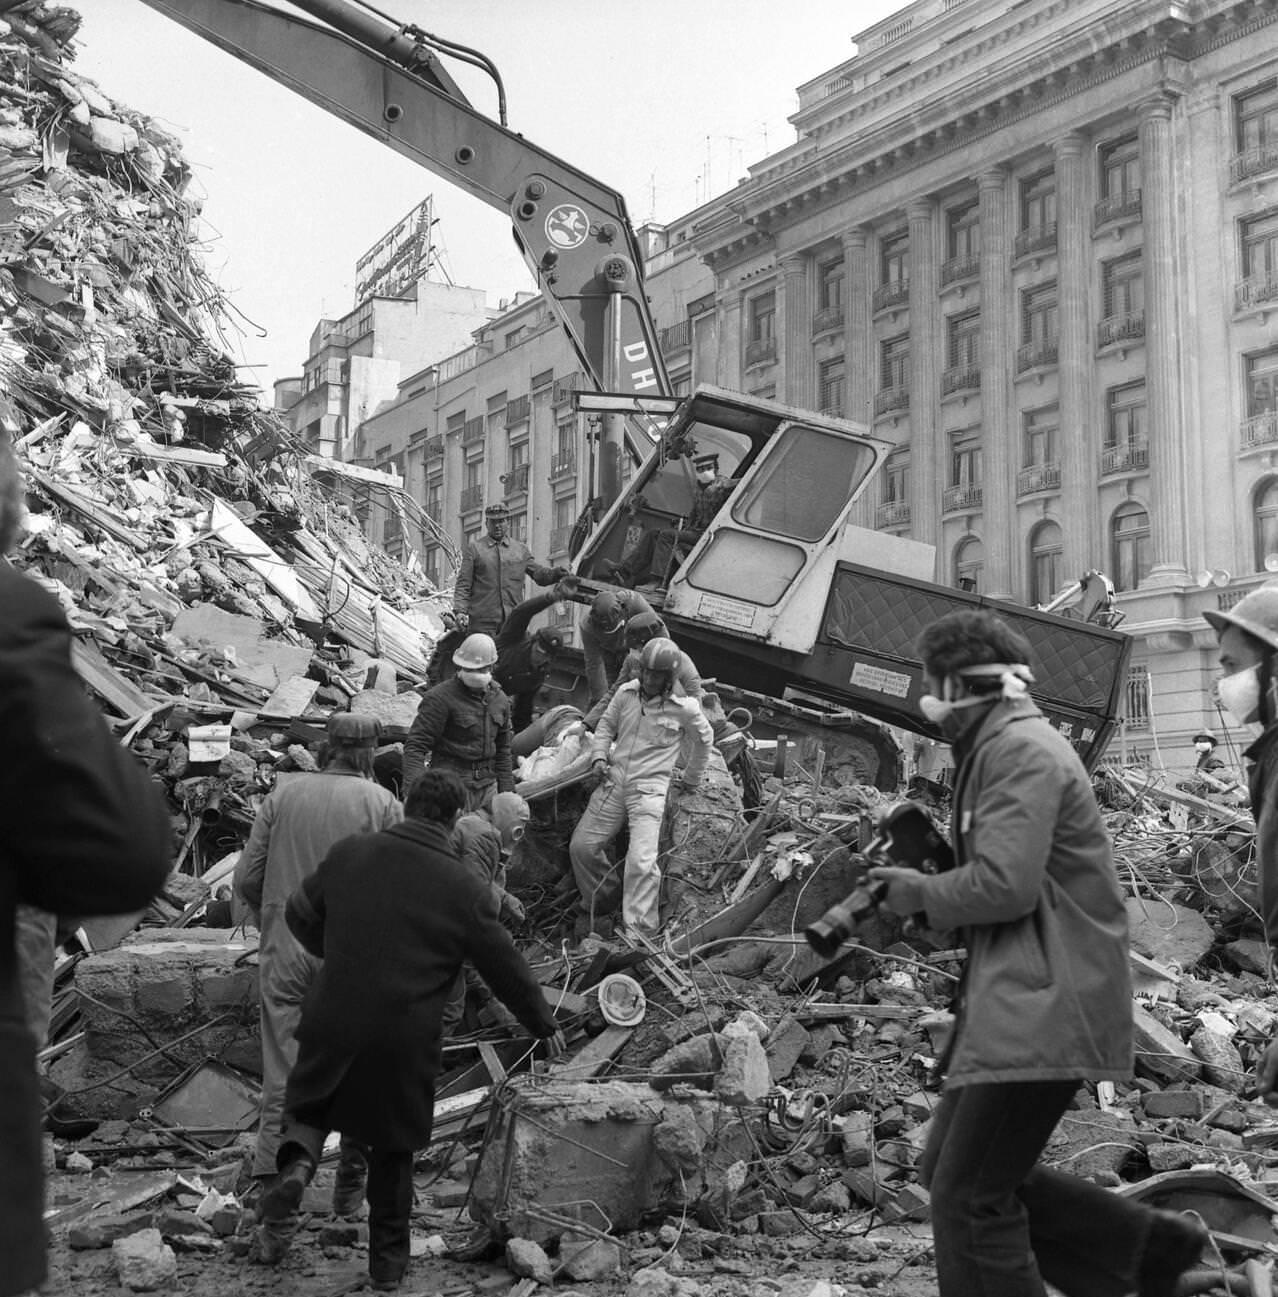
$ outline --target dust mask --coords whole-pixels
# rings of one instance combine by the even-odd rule
[[[1225,677],[1218,682],[1217,690],[1220,703],[1238,726],[1243,726],[1258,719],[1261,694],[1258,667],[1253,666]]]
[[[712,469],[698,472],[696,476],[699,483],[703,485],[708,485],[714,482],[716,475]]]
[[[493,679],[491,671],[479,671],[462,669],[457,671],[457,678],[466,688],[479,692],[485,691]]]
[[[919,708],[924,717],[939,728],[944,735],[951,740],[961,736],[968,723],[962,712],[1003,700],[1013,700],[1028,696],[1028,684],[1033,678],[1025,664],[983,664],[977,667],[966,668],[958,674],[962,677],[973,677],[998,680],[1001,686],[999,691],[970,696],[961,699],[941,698],[928,694],[919,698]],[[948,678],[943,689],[948,694],[953,690]]]

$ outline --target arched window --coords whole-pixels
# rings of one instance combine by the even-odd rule
[[[1271,478],[1259,486],[1255,494],[1253,508],[1255,547],[1255,571],[1269,570],[1266,560],[1278,558],[1278,478]]]
[[[956,547],[954,554],[954,583],[959,589],[976,594],[981,589],[984,560],[983,544],[977,537],[970,536],[963,539]]]
[[[1030,584],[1029,601],[1031,605],[1041,605],[1047,603],[1059,589],[1062,583],[1062,554],[1063,546],[1061,529],[1056,522],[1048,520],[1038,524],[1030,534]]]
[[[1129,502],[1120,506],[1113,514],[1110,525],[1111,558],[1111,576],[1116,590],[1134,590],[1150,570],[1150,522],[1148,512],[1137,503]]]

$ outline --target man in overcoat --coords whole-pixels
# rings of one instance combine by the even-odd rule
[[[557,1053],[563,1043],[541,988],[499,918],[491,886],[459,863],[450,838],[467,798],[462,782],[452,773],[427,771],[410,787],[403,823],[382,832],[349,838],[334,847],[289,901],[287,921],[300,943],[323,963],[307,997],[298,1034],[299,1054],[287,1088],[285,1134],[279,1153],[279,1175],[262,1198],[263,1227],[294,1214],[318,1161],[326,1134],[335,1128],[368,1146],[369,1276],[375,1287],[393,1288],[401,1282],[408,1267],[413,1153],[430,1142],[435,1082],[441,1067],[441,1016],[459,970],[469,960],[532,1036],[549,1041],[547,1053]]]
[[[946,1079],[919,1170],[931,1192],[934,1247],[941,1297],[1042,1297],[1045,1281],[1071,1297],[1173,1297],[1178,1276],[1197,1259],[1208,1235],[1193,1218],[1140,1205],[1080,1178],[1037,1165],[1038,1157],[1082,1082],[1127,1079],[1132,1069],[1132,1025],[1126,913],[1112,862],[1110,842],[1082,762],[1029,696],[1029,645],[1023,636],[991,612],[961,611],[944,616],[921,633],[917,646],[927,691],[919,707],[955,747],[952,843],[958,867],[932,876],[901,867],[875,867],[869,876],[886,885],[885,906],[901,916],[923,912],[934,930],[962,929],[967,950],[953,1041],[942,1064]]]
[[[35,1041],[19,984],[14,945],[15,913],[19,903],[50,915],[80,917],[131,912],[147,905],[163,886],[171,864],[171,827],[162,796],[139,762],[114,739],[71,665],[71,630],[58,602],[35,582],[15,570],[4,556],[19,533],[23,504],[20,476],[7,431],[0,430],[0,728],[9,752],[0,766],[0,1296],[5,1297],[41,1286],[46,1275],[43,1179]],[[51,966],[54,954],[51,943],[45,952]]]

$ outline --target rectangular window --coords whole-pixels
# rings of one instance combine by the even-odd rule
[[[1034,410],[1024,411],[1022,417],[1023,447],[1023,465],[1026,469],[1056,464],[1056,448],[1059,426],[1059,406],[1052,405]]]
[[[515,348],[519,343],[525,332],[523,326],[506,332],[504,336],[504,349],[509,350]]]
[[[1241,152],[1278,142],[1278,79],[1273,79],[1242,95],[1237,96],[1234,101],[1235,126],[1237,149]]]
[[[509,534],[512,539],[526,543],[528,532],[528,517],[526,512],[510,514],[509,527]]]
[[[548,370],[537,374],[533,375],[530,385],[533,390],[548,387],[553,383],[553,370]]]
[[[482,457],[466,461],[464,468],[463,488],[469,490],[481,486],[483,482],[484,468],[484,461]]]
[[[439,522],[442,516],[444,487],[442,477],[428,479],[426,492],[425,507],[427,513],[434,521]]]
[[[1021,297],[1021,346],[1041,347],[1056,342],[1058,335],[1058,317],[1057,284],[1053,281],[1023,291]]]
[[[908,284],[909,278],[909,236],[907,230],[898,233],[884,236],[880,241],[880,285]]]
[[[1050,169],[1022,180],[1019,190],[1020,231],[1043,230],[1056,225],[1056,180],[1054,170]]]
[[[571,528],[575,522],[576,514],[576,502],[574,497],[568,496],[554,500],[552,513],[553,525],[556,530],[563,528]]]
[[[1105,445],[1107,449],[1147,445],[1145,381],[1141,380],[1111,388],[1106,392],[1106,416]]]
[[[904,389],[908,387],[910,359],[910,342],[908,334],[883,340],[880,345],[880,390]]]
[[[949,317],[947,324],[947,364],[950,369],[978,369],[980,364],[980,311],[972,311]]]
[[[748,299],[748,337],[750,342],[764,342],[773,340],[775,336],[775,323],[776,301],[774,292],[768,292]]]
[[[517,441],[511,441],[508,446],[507,465],[508,472],[512,472],[529,462],[529,439],[525,437]]]
[[[842,258],[818,264],[817,270],[818,280],[818,310],[831,311],[841,309],[843,300],[844,264]]]
[[[841,356],[820,362],[818,374],[819,408],[824,412],[840,415],[844,414],[845,388],[845,359]]]
[[[1249,417],[1264,414],[1272,414],[1278,410],[1278,347],[1261,353],[1246,357],[1247,403]]]
[[[980,250],[979,202],[973,201],[950,209],[946,212],[946,256],[949,260],[978,258]]]
[[[1242,273],[1245,278],[1278,279],[1278,210],[1241,222]]]
[[[446,432],[450,433],[455,432],[460,432],[466,421],[466,413],[464,409],[449,414],[446,418],[445,427]]]
[[[956,487],[969,487],[981,485],[982,480],[982,453],[978,434],[968,431],[955,434],[951,442],[950,465],[950,485]]]
[[[556,430],[556,455],[560,456],[572,453],[575,449],[575,440],[576,426],[575,421],[570,420],[559,423]]]
[[[908,457],[897,455],[887,461],[883,471],[883,490],[882,503],[887,504],[904,504],[907,500],[908,476]]]
[[[1138,250],[1127,255],[1102,264],[1102,282],[1104,305],[1104,318],[1109,319],[1119,316],[1138,314],[1144,310],[1143,290],[1142,253]]]
[[[1135,195],[1141,188],[1139,147],[1137,137],[1133,135],[1101,145],[1099,152],[1100,174],[1100,193],[1103,198],[1129,197]]]

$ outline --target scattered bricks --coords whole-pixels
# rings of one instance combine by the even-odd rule
[[[1202,1091],[1190,1089],[1170,1089],[1162,1091],[1154,1091],[1143,1096],[1142,1105],[1145,1116],[1152,1119],[1176,1119],[1197,1120],[1202,1117],[1204,1108]]]
[[[166,1209],[157,1214],[154,1221],[154,1227],[167,1239],[180,1235],[210,1235],[212,1231],[211,1226],[193,1212],[173,1209]]]
[[[766,1057],[772,1083],[778,1083],[790,1075],[808,1044],[809,1033],[797,1019],[789,1018],[782,1020],[769,1034],[766,1044]]]
[[[1246,1081],[1246,1074],[1238,1051],[1229,1038],[1204,1025],[1198,1027],[1192,1034],[1189,1041],[1190,1047],[1196,1057],[1203,1061],[1206,1078],[1214,1084],[1233,1093],[1241,1093]]]
[[[92,1159],[76,1150],[67,1156],[65,1162],[65,1170],[72,1174],[86,1174],[92,1171],[94,1167]]]
[[[320,1227],[318,1234],[318,1241],[321,1246],[342,1247],[355,1247],[361,1240],[361,1227],[358,1222],[340,1221],[327,1222]]]
[[[205,1235],[186,1234],[173,1236],[169,1241],[175,1253],[193,1253],[203,1255],[215,1255],[223,1251],[225,1246],[224,1241]]]
[[[853,1197],[871,1206],[881,1206],[892,1199],[891,1191],[879,1183],[872,1171],[868,1169],[854,1168],[843,1171],[841,1178]]]
[[[901,1105],[906,1117],[913,1122],[925,1122],[931,1117],[938,1103],[938,1097],[921,1091],[901,1100]]]
[[[802,1227],[799,1219],[791,1212],[787,1210],[777,1210],[758,1213],[758,1220],[760,1232],[770,1237],[783,1237],[791,1235],[799,1231]]]
[[[1226,1103],[1207,1117],[1207,1124],[1216,1129],[1240,1135],[1251,1126],[1251,1119],[1245,1106],[1235,1103]]]
[[[1091,1110],[1065,1113],[1047,1144],[1047,1159],[1062,1169],[1086,1178],[1119,1171],[1137,1145],[1134,1120],[1127,1112]]]
[[[530,1278],[543,1285],[550,1285],[553,1281],[553,1273],[550,1259],[540,1245],[530,1240],[515,1238],[506,1242],[505,1259],[506,1268],[517,1277]]]
[[[930,1218],[930,1194],[922,1186],[911,1183],[900,1187],[892,1200],[883,1207],[882,1212],[884,1223],[891,1223],[903,1220],[926,1220]]]
[[[848,1211],[851,1205],[851,1193],[842,1180],[836,1180],[825,1186],[811,1198],[806,1207],[811,1213],[826,1214],[841,1214]]]
[[[799,1178],[785,1189],[785,1196],[792,1206],[805,1207],[822,1187],[821,1179],[817,1173]]]
[[[1139,1005],[1133,1007],[1134,1040],[1137,1069],[1163,1083],[1198,1079],[1202,1072],[1202,1065],[1180,1038]]]
[[[1266,942],[1255,939],[1240,939],[1225,945],[1224,954],[1238,970],[1265,977],[1269,976],[1269,948]]]
[[[832,1024],[821,1024],[808,1028],[808,1039],[798,1060],[801,1065],[814,1066],[833,1049],[846,1046],[846,1040],[840,1028]]]
[[[1151,1171],[1161,1172],[1185,1169],[1193,1165],[1198,1159],[1198,1153],[1191,1147],[1178,1143],[1160,1143],[1148,1148],[1147,1155]]]
[[[742,1106],[758,1102],[768,1094],[773,1078],[769,1070],[769,1058],[757,1036],[753,1033],[735,1024],[729,1024],[720,1038],[725,1041],[722,1065],[714,1083],[714,1093],[721,1102],[733,1106]]]
[[[431,1187],[430,1194],[431,1203],[436,1207],[443,1208],[460,1207],[465,1204],[469,1196],[470,1190],[468,1185],[457,1181],[445,1181],[441,1180]]]
[[[701,1285],[694,1279],[673,1275],[660,1267],[647,1267],[632,1274],[624,1297],[700,1297]]]
[[[898,1105],[891,1105],[882,1111],[874,1125],[874,1133],[877,1139],[881,1140],[892,1139],[904,1133],[907,1123],[903,1108]]]
[[[863,1111],[855,1111],[845,1115],[841,1139],[843,1159],[847,1166],[855,1168],[869,1165],[872,1155],[873,1138],[871,1114]]]
[[[153,1292],[169,1287],[177,1276],[176,1258],[172,1249],[165,1244],[158,1230],[150,1228],[117,1240],[111,1245],[121,1285],[135,1292]]]
[[[654,1090],[665,1091],[677,1084],[687,1084],[703,1089],[711,1089],[723,1060],[721,1037],[713,1033],[700,1035],[683,1041],[650,1063],[650,1084]]]
[[[562,1270],[568,1277],[577,1282],[592,1282],[615,1276],[621,1271],[624,1255],[620,1244],[611,1239],[594,1238],[584,1241],[566,1236],[560,1242],[559,1254]]]
[[[259,1004],[258,969],[247,965],[228,972],[207,971],[200,974],[197,990],[198,997],[210,1011],[220,1011]]]
[[[234,1235],[239,1226],[241,1218],[241,1209],[233,1206],[225,1206],[217,1209],[210,1218],[209,1223],[214,1235],[220,1238],[225,1238]]]
[[[1245,1146],[1241,1136],[1232,1132],[1224,1130],[1212,1130],[1207,1137],[1206,1142],[1209,1147],[1233,1151],[1242,1151]]]
[[[68,1244],[74,1250],[92,1250],[110,1247],[116,1240],[152,1227],[153,1215],[148,1212],[127,1216],[103,1216],[72,1225],[68,1232]]]

